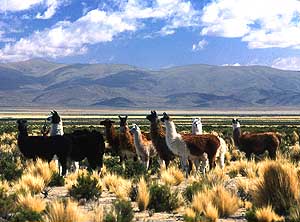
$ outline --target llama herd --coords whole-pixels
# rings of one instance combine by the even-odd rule
[[[69,163],[74,160],[77,169],[79,166],[78,162],[86,158],[91,169],[100,170],[103,164],[103,156],[105,152],[109,152],[113,156],[118,156],[121,162],[128,160],[126,159],[140,160],[145,166],[148,169],[154,156],[158,156],[161,163],[168,167],[171,161],[178,157],[187,177],[194,163],[196,170],[200,169],[204,175],[207,168],[211,169],[216,166],[216,159],[218,159],[221,168],[224,168],[225,155],[228,149],[226,143],[223,138],[212,133],[203,133],[201,119],[199,118],[194,119],[192,123],[192,133],[185,134],[177,132],[175,123],[167,113],[163,113],[162,118],[159,118],[155,110],[145,117],[150,123],[150,132],[149,136],[142,132],[138,125],[134,124],[130,130],[127,121],[128,116],[119,116],[120,123],[118,132],[114,126],[115,122],[109,119],[101,120],[100,125],[104,126],[104,131],[107,144],[106,146],[103,134],[95,130],[76,130],[71,133],[64,134],[62,119],[56,111],[52,111],[50,116],[47,119],[51,124],[50,130],[47,130],[45,124],[41,132],[42,136],[29,136],[27,129],[27,121],[22,119],[17,121],[18,131],[19,131],[17,140],[19,149],[25,157],[33,159],[40,158],[49,161],[56,157],[61,167],[61,174],[65,175],[67,171]],[[260,133],[242,133],[238,119],[233,119],[232,122],[234,143],[239,150],[245,152],[248,159],[253,154],[261,154],[267,150],[271,159],[276,158],[276,153],[280,144],[280,136],[274,132]]]

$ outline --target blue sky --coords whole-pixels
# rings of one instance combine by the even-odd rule
[[[81,0],[0,0],[0,62],[9,62],[26,60],[32,58],[44,58],[52,61],[68,63],[122,63],[155,69],[188,64],[240,65],[265,65],[283,69],[300,70],[300,0],[216,0],[212,1],[190,0]]]

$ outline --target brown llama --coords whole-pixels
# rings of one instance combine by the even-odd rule
[[[167,168],[170,162],[171,161],[175,159],[175,156],[168,147],[166,141],[165,134],[165,130],[163,129],[157,114],[156,111],[151,111],[151,114],[146,116],[146,117],[150,122],[150,137],[155,148],[159,156],[160,160],[164,161],[166,168]]]
[[[233,133],[233,137],[235,146],[241,151],[245,152],[246,154],[247,159],[250,159],[252,153],[256,155],[260,155],[266,151],[268,151],[269,155],[271,159],[276,159],[276,152],[279,148],[280,144],[280,136],[277,134],[273,132],[255,133],[241,133],[240,123],[238,119],[232,119]]]
[[[203,158],[205,152],[208,157],[210,168],[211,169],[215,167],[215,160],[217,151],[220,145],[220,142],[217,136],[211,134],[199,135],[186,134],[184,135],[177,133],[175,124],[171,118],[165,113],[163,113],[163,118],[160,120],[165,123],[166,129],[166,142],[171,151],[176,155],[180,157],[182,166],[183,166],[186,172],[186,177],[188,174],[188,165],[186,161],[191,160],[195,162],[197,169],[199,164],[199,160]]]
[[[116,122],[109,119],[106,119],[102,121],[101,120],[100,125],[102,125],[105,127],[105,131],[106,139],[109,145],[110,149],[109,149],[111,153],[112,156],[120,156],[120,160],[121,158],[120,149],[119,145],[120,146],[119,134],[116,132],[114,124]]]
[[[129,130],[128,123],[127,125],[127,120],[128,116],[127,115],[124,117],[119,116],[120,122],[119,136],[120,148],[120,152],[123,160],[124,159],[131,158],[135,160],[137,159],[135,146],[134,143],[133,137]]]

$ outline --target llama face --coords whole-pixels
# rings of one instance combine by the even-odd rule
[[[151,114],[147,115],[146,118],[147,119],[151,122],[152,122],[152,123],[157,121],[158,117],[157,113],[155,112],[157,111],[151,111]]]
[[[119,116],[120,122],[120,131],[121,133],[125,133],[127,128],[128,128],[127,124],[127,120],[128,116],[127,115],[124,117]]]
[[[202,125],[201,120],[200,118],[197,118],[193,119],[192,125],[196,128],[199,128],[197,127]]]
[[[161,119],[162,122],[168,121],[172,119],[168,116],[168,114],[164,112],[163,115],[163,117]]]
[[[17,126],[19,131],[27,131],[27,120],[22,119],[18,119],[20,120],[17,120]]]
[[[232,118],[232,123],[233,129],[240,128],[240,123],[238,119],[234,118],[233,120]]]
[[[109,119],[106,119],[102,121],[101,120],[100,125],[102,125],[109,128],[116,122]]]
[[[134,134],[132,135],[140,133],[140,128],[135,124],[134,123],[131,129],[130,128],[130,133]]]
[[[59,124],[61,121],[61,119],[58,113],[54,110],[52,112],[51,110],[51,115],[47,118],[47,122],[48,121],[52,124]]]

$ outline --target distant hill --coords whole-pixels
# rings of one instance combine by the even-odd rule
[[[28,106],[92,107],[145,108],[195,109],[208,108],[276,107],[281,106],[287,106],[300,107],[300,72],[280,70],[262,66],[229,66],[191,65],[175,67],[154,71],[121,64],[59,64],[40,59],[33,59],[28,61],[0,64],[0,106],[11,106],[15,107]]]

